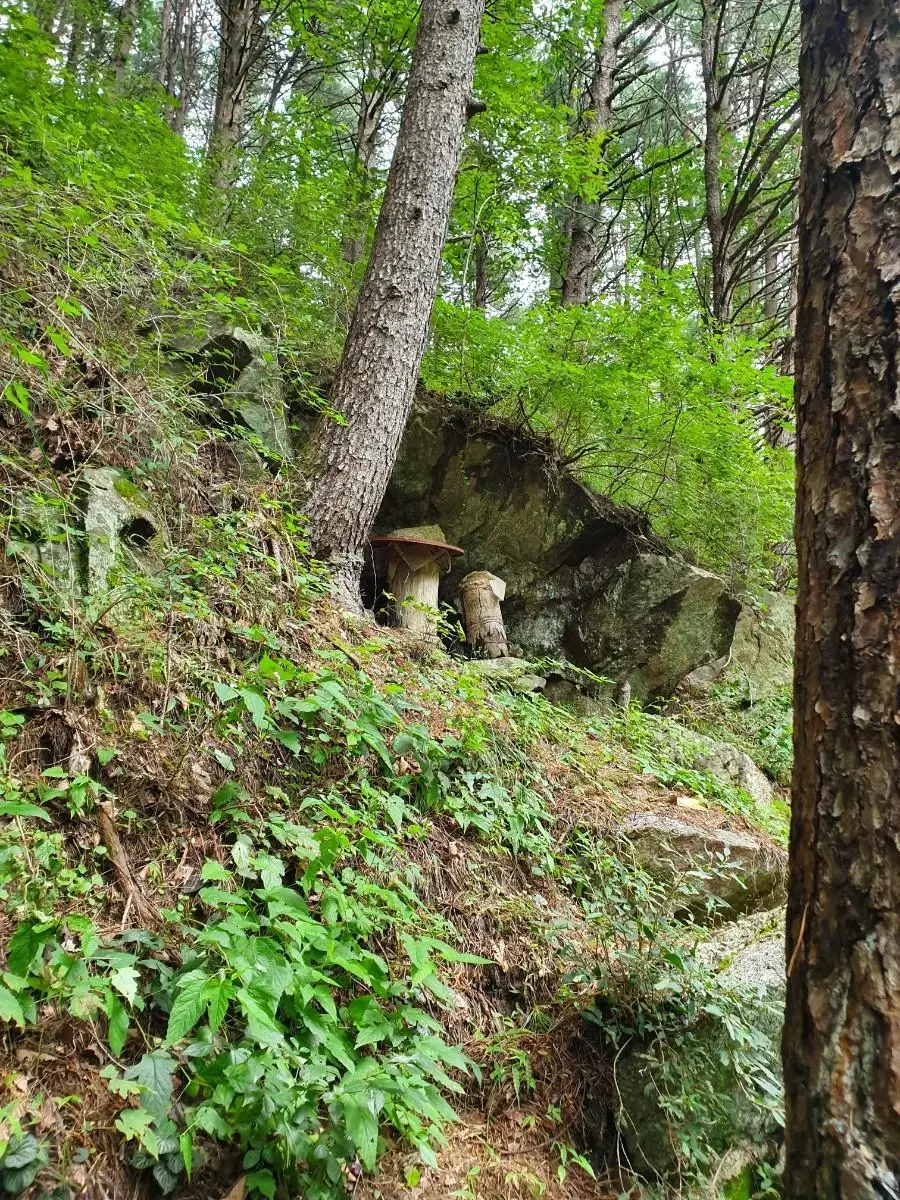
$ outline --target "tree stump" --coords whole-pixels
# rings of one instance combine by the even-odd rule
[[[477,571],[467,574],[460,584],[460,595],[467,640],[473,651],[480,651],[488,658],[508,657],[508,647],[500,603],[505,595],[505,582],[488,571]]]

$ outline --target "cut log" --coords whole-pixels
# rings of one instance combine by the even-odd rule
[[[489,658],[508,657],[508,647],[501,609],[501,601],[505,595],[505,582],[487,571],[475,571],[465,576],[460,584],[460,595],[467,641],[474,652],[479,652]]]

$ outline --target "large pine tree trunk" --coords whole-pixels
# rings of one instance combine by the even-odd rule
[[[586,96],[586,105],[579,128],[580,135],[592,139],[610,132],[612,96],[622,24],[624,0],[607,0],[603,12],[603,33],[596,51],[594,67]],[[574,195],[570,200],[569,238],[566,261],[562,275],[561,302],[563,306],[586,305],[591,299],[597,255],[595,239],[595,217],[592,207],[583,195]]]
[[[421,13],[398,139],[376,228],[371,255],[332,390],[332,403],[345,423],[324,417],[313,434],[310,450],[313,478],[308,510],[313,546],[334,567],[338,594],[345,603],[359,606],[359,576],[366,542],[386,489],[411,407],[437,284],[456,178],[461,158],[484,0],[423,0]]]
[[[785,1195],[788,1200],[900,1198],[900,644],[900,325],[900,8],[891,0],[804,0],[801,72],[805,142],[801,204],[800,305],[797,339],[799,620],[797,635],[795,764],[788,944],[789,979],[784,1054],[787,1109]]]

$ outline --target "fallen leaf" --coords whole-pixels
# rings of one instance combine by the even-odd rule
[[[222,1198],[222,1200],[244,1200],[246,1185],[246,1176],[242,1174]]]

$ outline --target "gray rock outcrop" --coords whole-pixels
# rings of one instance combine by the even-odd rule
[[[736,624],[732,645],[727,655],[692,672],[686,679],[688,686],[705,692],[714,682],[727,682],[734,685],[743,699],[752,703],[777,695],[790,689],[793,679],[793,652],[795,617],[793,597],[782,593],[766,592],[759,606],[748,604],[743,607]]]
[[[94,593],[105,590],[113,566],[121,553],[128,555],[136,566],[148,566],[148,554],[159,535],[158,523],[146,498],[121,470],[107,466],[84,470],[79,487],[79,497],[86,545],[87,563],[86,579],[88,591]]]
[[[721,828],[711,828],[655,811],[630,813],[616,832],[627,843],[638,864],[653,878],[666,883],[683,882],[683,891],[673,894],[673,903],[695,913],[697,919],[715,921],[773,907],[786,900],[787,856],[785,852],[750,835]]]
[[[749,755],[728,743],[692,734],[694,746],[692,760],[693,769],[705,772],[722,781],[743,790],[758,804],[767,804],[772,798],[774,790],[770,781]]]
[[[152,570],[162,542],[161,527],[147,496],[136,487],[122,470],[112,467],[85,468],[74,488],[74,504],[64,503],[57,497],[24,496],[16,503],[12,515],[12,531],[6,547],[7,553],[24,557],[43,572],[49,585],[71,600],[83,593],[97,593],[107,589],[114,565],[121,556],[140,570]]]

